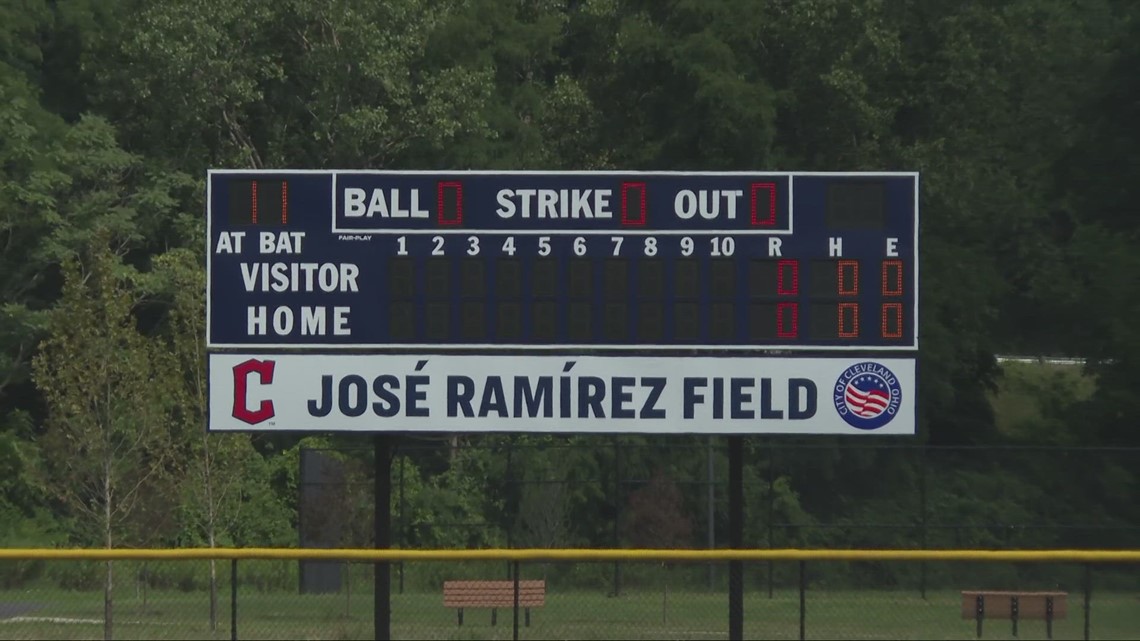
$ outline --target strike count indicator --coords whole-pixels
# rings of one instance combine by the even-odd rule
[[[208,343],[212,347],[478,349],[917,350],[917,173],[740,173],[219,171],[209,173],[208,209],[209,241]]]

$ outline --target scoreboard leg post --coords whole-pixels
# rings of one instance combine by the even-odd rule
[[[376,549],[389,549],[391,545],[391,516],[390,512],[391,488],[392,437],[385,434],[379,434],[374,437],[374,464],[375,480],[374,503],[374,540]],[[374,567],[374,629],[376,641],[386,641],[391,638],[390,562],[375,562]]]
[[[728,491],[729,503],[729,544],[731,549],[743,549],[743,437],[731,436],[726,439],[728,447],[729,487]],[[743,562],[738,560],[729,561],[729,640],[743,640]]]

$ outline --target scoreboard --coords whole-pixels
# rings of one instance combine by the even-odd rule
[[[215,348],[450,350],[813,350],[913,351],[917,349],[918,174],[914,173],[776,173],[393,171],[217,171],[208,174],[208,347]]]

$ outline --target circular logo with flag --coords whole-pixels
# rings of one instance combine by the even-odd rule
[[[836,410],[848,424],[858,429],[871,430],[879,428],[890,422],[896,414],[902,399],[902,388],[897,378],[886,366],[870,361],[855,364],[848,368],[840,375],[833,389],[833,398]]]

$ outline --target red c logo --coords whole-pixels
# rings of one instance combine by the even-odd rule
[[[248,375],[257,372],[261,385],[272,384],[275,365],[275,361],[261,361],[254,359],[250,359],[233,367],[234,383],[234,402],[232,412],[233,417],[252,425],[260,423],[273,417],[275,413],[272,401],[266,400],[261,401],[258,410],[252,410],[247,407],[247,397]]]

